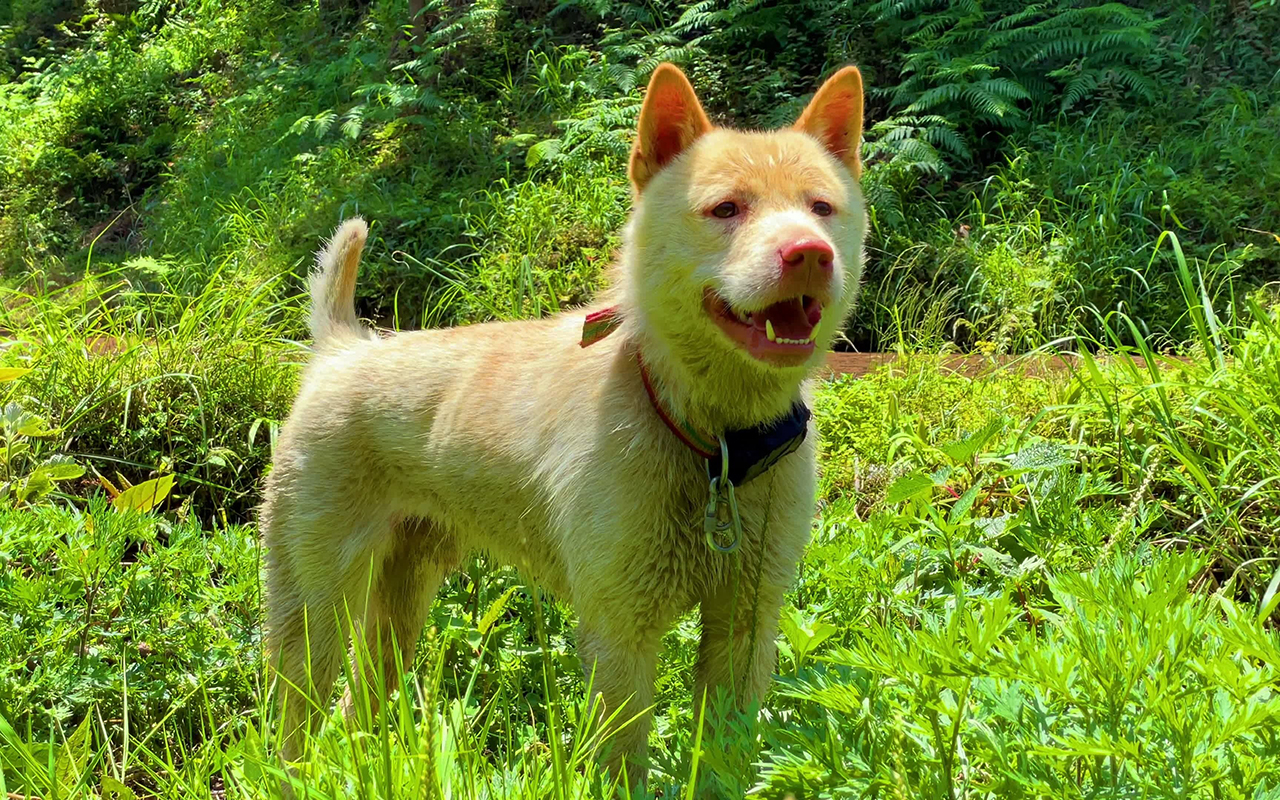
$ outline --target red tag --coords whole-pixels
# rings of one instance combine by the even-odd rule
[[[622,320],[617,306],[613,306],[588,314],[585,318],[580,346],[584,348],[597,342],[609,335],[621,325]]]

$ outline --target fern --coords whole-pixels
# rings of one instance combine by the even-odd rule
[[[869,164],[885,163],[893,171],[947,177],[951,171],[950,162],[954,160],[967,161],[971,156],[969,149],[952,124],[943,117],[936,115],[901,115],[877,122],[868,132],[863,154]]]
[[[353,107],[345,114],[341,129],[343,135],[352,140],[358,139],[361,133],[363,127],[367,106],[362,104]]]
[[[317,138],[324,138],[337,119],[337,115],[333,110],[328,110],[318,114],[311,119],[311,127],[312,131]]]
[[[1070,108],[1097,89],[1099,82],[1099,76],[1096,71],[1090,70],[1078,74],[1069,80],[1065,87],[1061,106],[1065,110]]]
[[[1048,113],[1076,108],[1108,87],[1148,100],[1154,94],[1154,83],[1145,70],[1159,21],[1123,4],[1082,5],[1066,0],[1017,5],[966,0],[883,0],[869,6],[869,13],[888,41],[904,40],[910,48],[903,60],[900,82],[885,92],[901,115],[894,124],[907,124],[880,138],[885,143],[910,140],[935,145],[948,141],[942,152],[954,155],[956,141],[978,134],[984,129],[1017,130]],[[904,120],[928,114],[945,118],[950,125],[931,128],[940,132],[923,136]],[[933,155],[912,144],[916,157],[908,159],[913,169],[933,169]]]
[[[620,98],[596,100],[583,107],[575,117],[557,121],[556,126],[562,131],[560,136],[543,140],[533,145],[526,154],[526,165],[532,168],[551,170],[584,165],[587,161],[611,160],[616,163],[625,161],[630,151],[632,132],[639,114],[640,100],[633,95]]]

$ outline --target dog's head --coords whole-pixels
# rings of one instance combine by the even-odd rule
[[[666,351],[664,355],[703,376],[728,370],[744,378],[798,377],[818,363],[841,326],[860,279],[866,218],[859,183],[863,94],[859,70],[847,66],[828,79],[792,127],[768,132],[745,132],[712,126],[685,75],[667,63],[654,72],[644,101],[629,169],[637,200],[627,236],[626,290],[646,332]]]

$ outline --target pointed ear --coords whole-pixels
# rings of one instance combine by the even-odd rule
[[[685,75],[671,63],[662,63],[653,73],[649,83],[640,115],[636,142],[630,159],[630,177],[637,191],[642,191],[650,179],[701,136],[711,130],[712,126]]]
[[[812,135],[845,164],[856,179],[861,175],[860,149],[864,108],[862,78],[857,67],[849,66],[838,71],[823,84],[795,123],[794,128]]]

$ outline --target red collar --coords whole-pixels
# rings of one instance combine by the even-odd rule
[[[643,384],[650,401],[658,416],[677,438],[697,454],[706,459],[711,459],[719,454],[718,439],[701,431],[690,423],[680,419],[664,405],[655,389],[647,367],[638,349],[636,358]],[[622,324],[619,306],[611,306],[586,315],[580,346],[585,348],[605,338]]]
[[[811,413],[802,401],[797,400],[787,414],[777,419],[746,429],[725,431],[723,436],[708,435],[672,412],[662,401],[641,355],[637,349],[636,358],[643,384],[655,412],[672,433],[692,451],[707,460],[708,476],[720,475],[723,470],[727,470],[730,485],[742,485],[766,471],[782,458],[796,450],[805,438]],[[586,347],[604,338],[621,325],[620,308],[613,306],[586,315],[580,345]],[[721,462],[725,452],[729,454],[727,467]]]
[[[636,358],[644,387],[653,407],[660,418],[673,433],[687,446],[696,453],[706,459],[710,459],[719,454],[718,440],[700,431],[687,421],[677,422],[664,406],[654,388],[647,368],[642,358],[639,350],[636,350]]]

